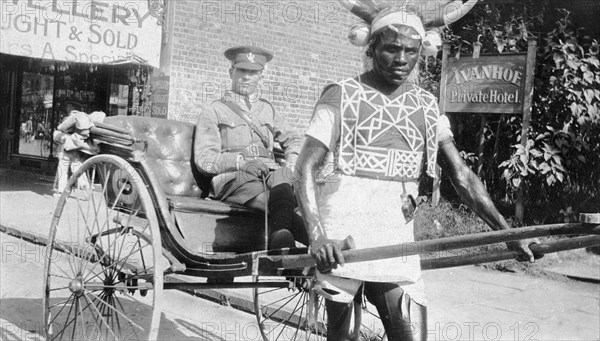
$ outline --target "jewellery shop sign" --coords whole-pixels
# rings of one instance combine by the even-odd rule
[[[526,54],[521,55],[481,56],[477,58],[468,57],[454,58],[448,58],[448,66],[445,70],[442,79],[445,83],[445,91],[442,95],[441,108],[444,112],[498,113],[503,114],[521,114],[523,110],[525,87],[525,73],[527,58]]]
[[[155,67],[159,67],[162,28],[159,24],[163,9],[161,0],[7,0],[0,0],[0,53],[58,61],[103,64],[116,64],[133,61]]]

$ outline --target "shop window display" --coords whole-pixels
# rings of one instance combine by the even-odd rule
[[[112,116],[119,115],[127,115],[128,113],[129,87],[129,85],[119,84],[115,84],[111,84],[111,89],[109,102],[110,110],[109,114]]]
[[[20,136],[18,154],[47,158],[51,156],[56,158],[60,152],[59,147],[52,139],[53,132],[63,119],[67,117],[72,110],[88,112],[97,111],[105,111],[107,98],[106,93],[106,74],[96,66],[77,64],[54,63],[45,65],[38,61],[30,61],[25,67],[21,83]]]
[[[25,72],[23,76],[21,101],[19,154],[47,157],[50,156],[52,144],[51,134],[52,126],[51,122],[52,118],[52,108],[54,89],[54,77],[51,75],[40,74]]]
[[[12,68],[15,72],[14,86],[16,90],[14,110],[12,115],[18,122],[13,125],[18,133],[12,141],[17,144],[14,149],[10,148],[6,154],[15,153],[26,158],[57,159],[62,147],[53,140],[53,133],[61,122],[74,110],[90,113],[96,111],[103,111],[107,116],[120,115],[133,115],[150,116],[147,82],[152,69],[146,66],[133,64],[117,65],[95,65],[22,58],[15,58]]]

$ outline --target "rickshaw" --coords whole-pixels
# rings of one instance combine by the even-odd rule
[[[163,119],[129,116],[112,116],[92,128],[92,138],[100,148],[100,153],[89,157],[69,179],[67,187],[58,200],[52,221],[46,256],[43,305],[46,340],[104,340],[157,339],[160,324],[163,289],[251,289],[254,310],[261,338],[265,340],[322,340],[326,338],[326,324],[323,300],[314,291],[314,264],[305,246],[274,250],[266,249],[265,213],[207,198],[207,179],[197,171],[193,157],[194,124]],[[554,234],[582,234],[582,236],[552,243],[536,245],[534,251],[539,254],[600,244],[600,224],[558,224],[424,241],[374,249],[344,251],[348,262],[403,256]],[[468,259],[452,256],[423,259],[422,268],[430,269],[515,258],[515,252],[506,250],[482,255],[469,255]],[[385,340],[385,334],[374,310],[364,303],[361,336],[366,340]],[[342,245],[347,249],[353,247],[350,238]]]

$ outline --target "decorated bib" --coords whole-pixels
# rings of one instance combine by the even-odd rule
[[[414,85],[392,100],[375,89],[361,83],[356,79],[348,79],[339,83],[341,90],[341,129],[339,151],[337,158],[337,170],[347,175],[406,182],[418,179],[421,172],[424,154],[426,158],[426,173],[432,177],[436,176],[435,170],[438,145],[436,130],[439,113],[434,96]]]

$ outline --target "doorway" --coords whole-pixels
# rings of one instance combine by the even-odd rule
[[[0,163],[7,163],[10,159],[11,154],[14,152],[15,140],[19,136],[19,132],[14,113],[17,111],[17,80],[19,73],[19,64],[3,58],[0,64]]]

